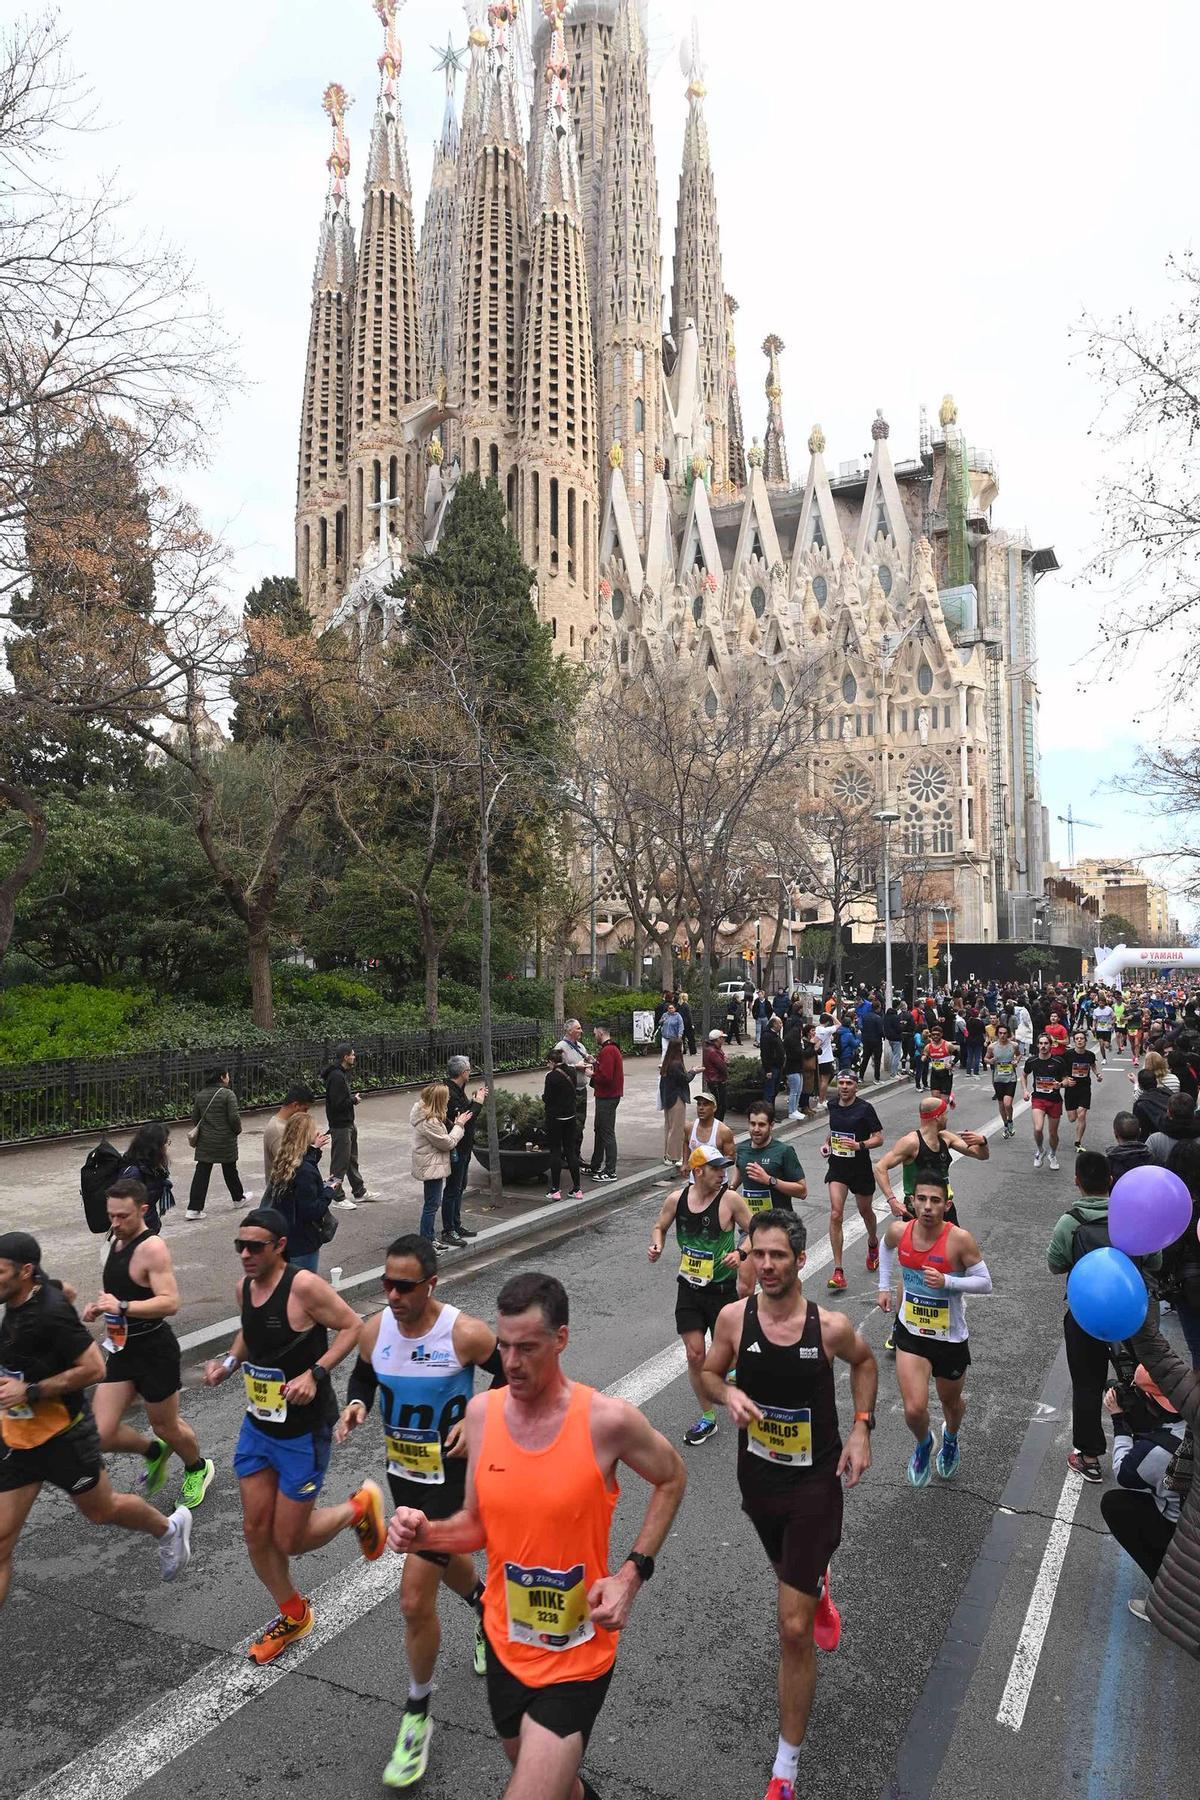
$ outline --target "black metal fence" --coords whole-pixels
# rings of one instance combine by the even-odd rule
[[[322,1071],[333,1061],[334,1038],[313,1038],[244,1049],[175,1051],[91,1060],[74,1060],[0,1069],[0,1145],[12,1145],[74,1133],[127,1129],[143,1122],[187,1117],[209,1071],[228,1067],[239,1102],[246,1107],[274,1105],[293,1082],[306,1080],[320,1092]],[[483,1061],[483,1038],[478,1026],[434,1031],[355,1035],[356,1083],[363,1091],[392,1089],[444,1077],[449,1056],[466,1053],[478,1067]],[[494,1066],[499,1073],[538,1065],[561,1032],[561,1026],[543,1020],[514,1020],[495,1025],[492,1032]]]

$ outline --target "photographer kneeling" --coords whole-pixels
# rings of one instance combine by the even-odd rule
[[[1103,1494],[1100,1505],[1104,1520],[1116,1540],[1153,1582],[1174,1533],[1180,1516],[1181,1496],[1167,1480],[1187,1430],[1184,1422],[1141,1363],[1134,1372],[1132,1388],[1108,1387],[1103,1403],[1112,1418],[1114,1434],[1112,1469],[1117,1485]],[[1129,1602],[1130,1609],[1138,1618],[1147,1619],[1146,1602],[1137,1597]]]

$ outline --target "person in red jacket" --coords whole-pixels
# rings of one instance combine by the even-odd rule
[[[726,1034],[717,1028],[709,1032],[704,1048],[702,1060],[704,1087],[713,1094],[716,1102],[716,1119],[721,1120],[725,1119],[728,1085],[728,1063],[726,1051]]]
[[[616,1180],[617,1148],[615,1128],[616,1112],[624,1091],[623,1057],[607,1026],[598,1023],[593,1029],[597,1047],[591,1083],[594,1095],[594,1142],[587,1173],[604,1182]]]

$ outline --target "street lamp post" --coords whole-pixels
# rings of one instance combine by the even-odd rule
[[[892,977],[892,935],[889,851],[891,826],[901,820],[899,810],[883,808],[873,814],[874,819],[883,826],[883,874],[885,941],[885,1009],[891,1009],[893,996]]]
[[[952,929],[952,910],[947,904],[935,904],[930,910],[945,914],[946,924],[947,980],[947,989],[953,992],[951,935]]]

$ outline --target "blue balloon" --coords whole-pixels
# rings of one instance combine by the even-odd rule
[[[1103,1342],[1119,1342],[1132,1336],[1144,1323],[1148,1307],[1148,1294],[1142,1275],[1124,1251],[1111,1247],[1100,1247],[1085,1254],[1070,1272],[1067,1285],[1067,1300],[1071,1313],[1084,1331]]]

